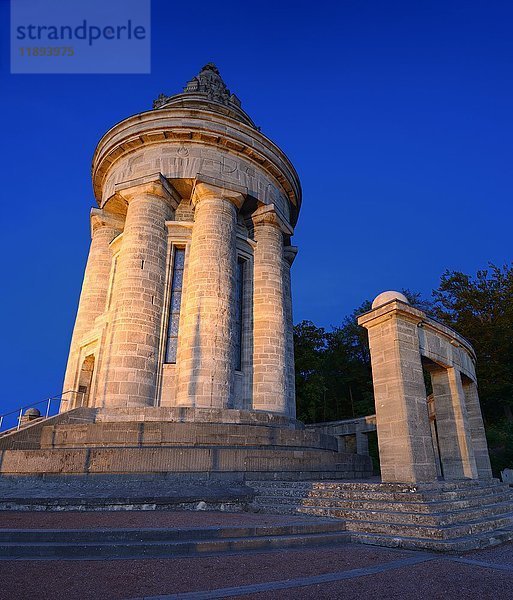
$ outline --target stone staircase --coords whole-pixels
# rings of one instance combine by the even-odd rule
[[[246,483],[257,492],[251,507],[256,511],[278,514],[301,514],[344,519],[353,541],[371,544],[412,549],[421,548],[437,551],[463,551],[499,543],[513,538],[513,489],[494,480],[481,482],[465,481],[413,485],[403,484],[386,484],[365,482],[303,482],[255,481]]]
[[[48,417],[42,417],[13,428],[6,430],[0,432],[0,451],[6,449],[15,450],[19,450],[39,448],[42,432],[45,427],[53,427],[58,425],[75,424],[82,424],[92,422],[94,418],[94,412],[89,409],[80,407]]]
[[[334,520],[302,518],[296,522],[271,525],[171,528],[51,529],[0,529],[0,560],[25,559],[85,559],[196,556],[228,552],[261,551],[276,549],[311,547],[342,544],[350,541],[350,534],[346,531],[344,522]]]

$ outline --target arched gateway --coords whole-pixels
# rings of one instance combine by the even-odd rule
[[[432,482],[442,475],[445,480],[474,479],[486,480],[492,477],[487,445],[477,390],[475,367],[475,353],[469,342],[455,331],[430,318],[423,312],[411,306],[403,295],[397,292],[384,292],[374,300],[371,311],[359,317],[358,322],[368,330],[371,355],[382,482]],[[424,369],[430,373],[433,389],[429,411],[424,376]]]

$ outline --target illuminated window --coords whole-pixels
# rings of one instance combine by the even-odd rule
[[[184,270],[185,252],[185,248],[175,248],[173,258],[173,272],[171,288],[171,292],[167,338],[167,343],[165,361],[167,363],[176,363],[176,359],[178,342],[178,335],[180,312],[182,295],[183,275]]]
[[[240,371],[242,368],[242,348],[243,326],[243,312],[244,304],[243,300],[244,292],[244,283],[245,261],[239,257],[237,264],[235,287],[235,369]]]

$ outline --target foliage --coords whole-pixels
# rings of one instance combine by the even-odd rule
[[[457,271],[447,271],[442,275],[439,288],[433,292],[434,302],[433,310],[435,318],[448,325],[469,340],[477,354],[477,372],[481,402],[484,416],[487,423],[493,423],[504,417],[513,422],[513,389],[513,265],[507,265],[501,268],[490,263],[488,269],[478,271],[475,278]]]
[[[329,332],[305,320],[294,327],[296,370],[296,390],[298,418],[307,422],[331,421],[365,415],[373,412],[372,383],[370,367],[370,358],[366,332],[356,324],[356,315],[370,309],[370,303],[365,303],[340,325]]]
[[[513,423],[506,420],[502,420],[494,424],[489,424],[486,429],[487,439],[490,451],[490,458],[492,466],[492,470],[495,477],[499,477],[502,470],[506,468],[513,468]]]
[[[357,324],[357,317],[371,309],[371,301],[366,301],[345,318],[340,326],[333,327],[329,332],[323,328],[317,327],[310,321],[303,321],[294,327],[296,374],[296,393],[298,418],[308,423],[338,420],[368,415],[375,412],[373,394],[369,344],[366,330]],[[431,306],[429,302],[421,299],[420,295],[409,290],[402,290],[412,305],[425,310]]]

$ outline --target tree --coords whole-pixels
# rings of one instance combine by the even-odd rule
[[[357,317],[371,309],[371,301],[365,301],[338,325],[328,332],[323,328],[316,327],[311,321],[303,321],[294,327],[297,413],[299,419],[308,423],[346,419],[369,415],[375,412],[370,354],[367,331],[357,324]],[[403,290],[410,303],[422,309],[428,307],[429,303],[422,299],[419,294],[407,290]]]
[[[435,318],[451,327],[469,340],[477,353],[477,374],[480,392],[480,397],[485,420],[492,423],[503,417],[513,423],[513,264],[499,267],[491,263],[487,269],[478,271],[475,277],[456,271],[447,271],[442,275],[439,287],[433,293]]]
[[[342,325],[328,332],[309,321],[303,321],[294,327],[296,375],[296,393],[298,418],[307,422],[317,422],[344,419],[374,413],[369,349],[365,330],[356,325],[356,316],[371,308],[367,302],[345,319]]]
[[[296,397],[297,415],[300,420],[307,422],[315,422],[322,419],[320,408],[320,400],[323,396],[324,384],[322,374],[322,367],[323,353],[326,346],[325,329],[316,327],[311,321],[304,321],[294,326],[294,340]]]
[[[374,413],[374,406],[369,344],[366,330],[357,324],[357,317],[371,309],[371,303],[366,301],[343,320],[342,325],[338,327],[334,327],[332,332],[327,334],[327,348],[326,365],[331,375],[330,381],[331,385],[330,394],[338,406],[337,419],[359,417]]]

